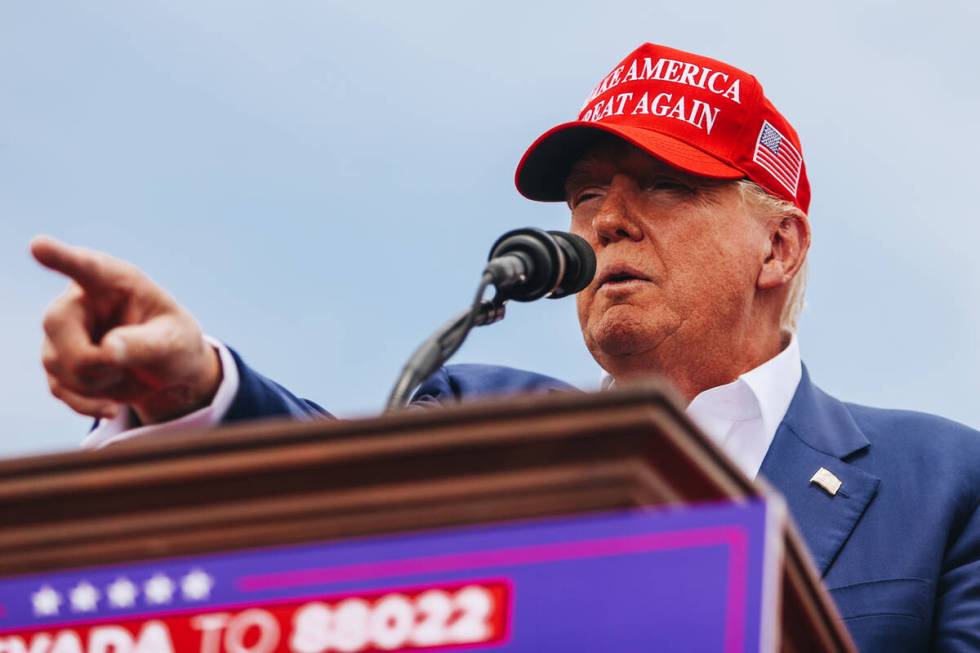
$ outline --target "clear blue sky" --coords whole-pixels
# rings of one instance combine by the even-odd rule
[[[42,232],[119,255],[139,264],[194,312],[207,331],[235,346],[258,369],[345,417],[378,411],[399,368],[417,343],[469,299],[488,248],[500,232],[519,226],[565,227],[565,208],[526,201],[513,190],[513,168],[527,145],[544,129],[574,116],[594,83],[639,42],[654,41],[720,58],[754,73],[800,132],[813,188],[811,278],[801,332],[802,354],[816,382],[839,397],[860,403],[932,411],[980,427],[980,228],[975,201],[980,102],[976,71],[980,6],[975,0],[924,2],[504,2],[20,2],[0,3],[0,352],[6,372],[0,378],[0,456],[76,447],[88,424],[49,397],[38,360],[41,314],[65,282],[33,264],[26,253],[30,236]],[[571,300],[512,306],[506,322],[474,333],[456,360],[494,362],[534,369],[592,388],[600,375],[581,342]]]

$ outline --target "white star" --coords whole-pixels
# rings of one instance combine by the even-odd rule
[[[182,578],[181,587],[184,598],[191,600],[202,600],[208,598],[213,584],[213,580],[208,574],[201,570],[197,569],[192,571]]]
[[[164,604],[170,602],[175,588],[173,581],[165,575],[157,573],[144,584],[144,593],[149,604]]]
[[[134,604],[138,589],[131,581],[121,576],[113,582],[108,588],[108,596],[110,604],[114,607],[123,608],[130,607]]]
[[[94,611],[100,597],[100,593],[96,588],[86,581],[82,581],[70,591],[70,601],[72,605],[72,610],[76,612],[89,612]]]
[[[50,586],[46,585],[32,595],[33,611],[36,616],[44,616],[57,615],[62,601],[61,595]]]

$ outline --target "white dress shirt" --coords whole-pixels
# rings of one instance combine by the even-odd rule
[[[777,430],[785,415],[802,377],[802,364],[796,334],[791,334],[790,341],[779,354],[757,367],[741,375],[734,382],[702,391],[691,402],[685,412],[735,463],[750,478],[756,478]],[[611,388],[615,381],[607,372],[603,375],[602,388]]]
[[[750,479],[757,476],[765,456],[788,409],[802,376],[802,366],[798,343],[794,333],[785,348],[772,359],[745,373],[731,383],[706,390],[698,394],[687,407],[687,413],[721,448]]]
[[[697,395],[687,408],[687,413],[751,479],[757,476],[763,460],[794,395],[802,375],[802,364],[795,333],[785,348],[772,359],[745,373],[731,383],[706,390]],[[166,423],[135,427],[130,410],[123,410],[115,419],[102,421],[83,441],[83,448],[97,448],[127,439],[155,437],[190,428],[203,428],[217,425],[229,409],[239,386],[238,371],[230,351],[220,342],[212,338],[206,339],[218,351],[222,366],[223,378],[211,405]]]

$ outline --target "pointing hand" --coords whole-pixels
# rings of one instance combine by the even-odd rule
[[[195,318],[134,265],[100,252],[71,246],[46,237],[36,237],[31,244],[32,255],[43,265],[70,278],[69,288],[51,304],[44,317],[43,362],[51,392],[77,412],[98,418],[112,418],[122,404],[129,404],[144,424],[178,418],[210,403],[222,378],[221,365],[216,351],[205,341]]]

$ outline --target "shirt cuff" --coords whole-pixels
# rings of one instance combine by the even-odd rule
[[[205,334],[205,341],[218,352],[222,370],[222,380],[210,405],[176,419],[156,424],[135,427],[132,411],[127,407],[111,420],[101,420],[82,442],[82,448],[95,449],[126,440],[153,438],[185,430],[212,427],[219,424],[229,409],[239,389],[239,375],[236,363],[229,349],[221,342]]]

